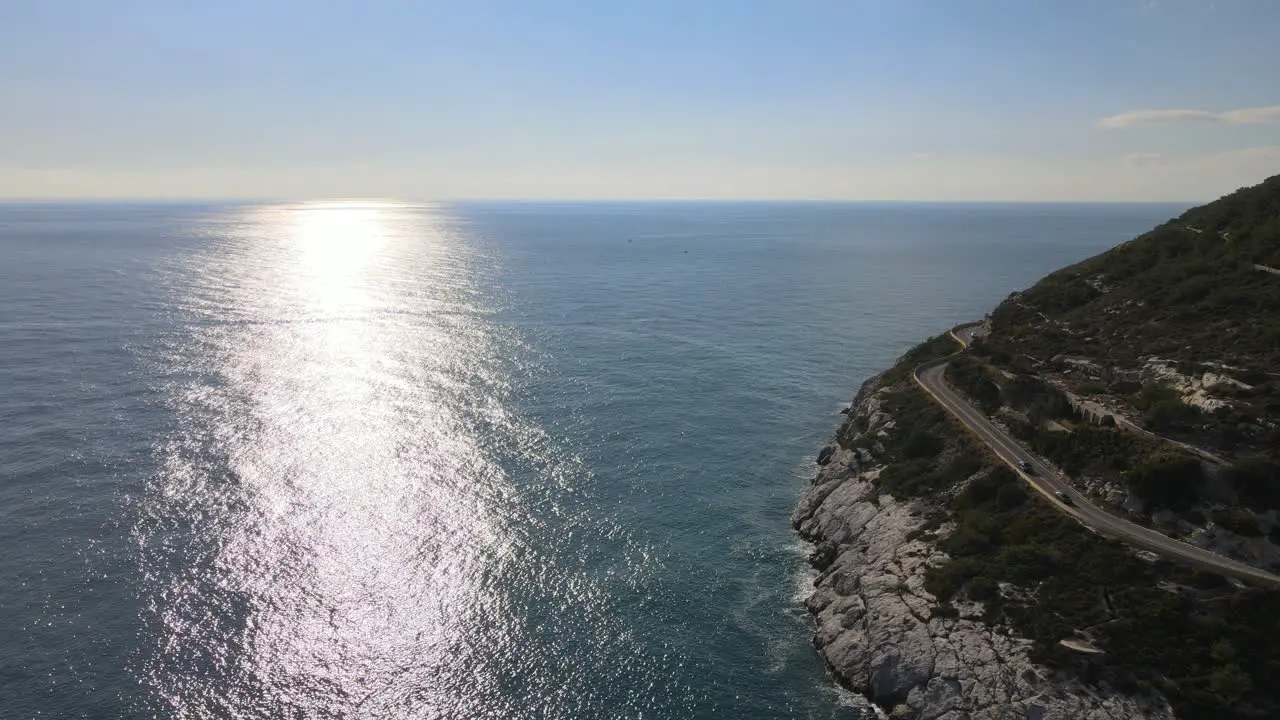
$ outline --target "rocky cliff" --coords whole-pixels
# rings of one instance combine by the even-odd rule
[[[997,718],[1075,719],[1086,718],[1173,718],[1169,705],[1157,697],[1128,697],[1101,687],[1087,686],[1062,674],[1039,667],[1028,658],[1031,642],[982,621],[982,604],[954,600],[944,613],[925,587],[927,569],[947,560],[935,544],[953,528],[942,503],[928,499],[898,499],[877,489],[876,479],[886,468],[881,438],[886,438],[900,420],[891,417],[882,400],[892,389],[881,376],[865,383],[837,436],[849,441],[823,448],[821,469],[803,494],[791,520],[802,536],[817,545],[812,560],[821,572],[806,605],[815,618],[814,644],[838,681],[870,698],[893,717],[950,720]]]

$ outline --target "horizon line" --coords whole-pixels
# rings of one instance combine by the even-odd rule
[[[193,203],[209,204],[226,203],[257,204],[272,203],[349,202],[433,203],[616,204],[736,203],[844,204],[941,204],[964,205],[991,204],[1022,205],[1047,204],[1095,204],[1201,205],[1214,199],[1148,200],[1083,199],[870,199],[846,198],[729,198],[707,197],[636,198],[632,197],[604,198],[506,197],[402,198],[379,196],[247,197],[157,197],[15,196],[0,198],[0,204],[170,204]]]

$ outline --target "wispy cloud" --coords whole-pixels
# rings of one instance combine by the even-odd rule
[[[1101,128],[1118,129],[1147,124],[1204,123],[1243,124],[1280,124],[1280,105],[1236,109],[1218,112],[1190,109],[1148,109],[1129,111],[1101,119],[1098,124]]]
[[[1165,157],[1158,153],[1135,153],[1126,156],[1124,161],[1128,164],[1137,167],[1142,167],[1165,164]]]

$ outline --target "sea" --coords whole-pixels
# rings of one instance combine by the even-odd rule
[[[1171,205],[1094,204],[397,202],[356,200],[276,203],[0,203],[0,718],[225,718],[848,719],[873,717],[866,701],[837,687],[810,646],[811,624],[801,604],[814,577],[787,517],[859,384],[920,340],[975,318],[1046,273],[1132,238],[1185,208]]]

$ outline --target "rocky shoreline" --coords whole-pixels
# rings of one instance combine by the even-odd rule
[[[876,490],[874,480],[884,468],[872,440],[870,451],[853,451],[832,443],[819,454],[820,469],[803,493],[791,518],[800,535],[817,546],[810,561],[821,571],[805,604],[815,620],[814,646],[839,683],[862,694],[894,718],[929,720],[976,720],[1024,718],[1042,720],[1173,718],[1173,712],[1162,699],[1128,697],[1094,688],[1032,663],[1027,656],[1031,643],[981,621],[982,604],[953,602],[958,613],[934,614],[935,600],[925,589],[925,572],[946,558],[935,543],[952,529],[946,520],[939,523],[940,507],[926,500],[900,500]],[[837,437],[859,435],[873,439],[897,422],[882,409],[880,396],[889,389],[879,375],[863,384]]]

